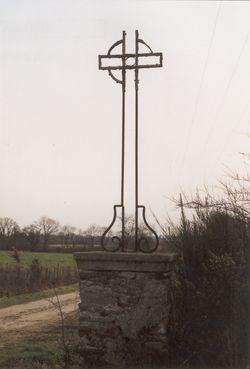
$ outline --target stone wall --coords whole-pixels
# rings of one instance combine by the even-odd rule
[[[167,344],[165,336],[168,322],[169,301],[168,297],[169,287],[169,279],[175,256],[168,254],[146,254],[124,253],[88,252],[75,254],[80,276],[80,323],[79,327],[80,341],[80,350],[86,366],[109,365],[120,366],[155,364],[162,363],[166,356]]]

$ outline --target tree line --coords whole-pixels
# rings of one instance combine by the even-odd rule
[[[58,221],[43,215],[42,217],[28,226],[20,227],[14,219],[7,217],[0,217],[0,250],[9,250],[13,248],[32,251],[49,251],[50,249],[57,250],[61,248],[66,250],[76,246],[94,246],[97,242],[98,244],[103,230],[103,228],[97,225],[93,224],[86,229],[78,229],[70,225],[61,225]]]

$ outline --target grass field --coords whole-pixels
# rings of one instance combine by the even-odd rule
[[[31,264],[33,259],[35,258],[39,259],[41,265],[49,269],[56,268],[56,271],[58,265],[62,268],[72,268],[72,273],[75,274],[76,264],[73,255],[68,253],[50,253],[42,252],[44,253],[32,252],[20,252],[21,264],[23,267],[27,267]],[[28,293],[25,291],[21,291],[18,293],[11,293],[11,289],[10,287],[8,296],[3,295],[0,299],[0,309],[9,306],[37,300],[50,297],[55,294],[55,289],[46,289],[50,286],[44,286],[44,290],[40,291],[39,289],[36,291]],[[78,290],[78,283],[71,284],[76,280],[71,278],[65,282],[66,286],[61,286],[56,288],[57,293],[60,294],[69,293]],[[9,254],[9,251],[0,251],[0,265],[4,265],[6,264],[15,266],[16,262]]]
[[[41,265],[49,267],[53,267],[58,265],[59,264],[62,266],[72,266],[72,268],[76,266],[73,255],[69,253],[55,253],[37,252],[21,251],[20,253],[21,261],[21,265],[26,266],[30,265],[33,259],[35,258],[39,259]],[[9,255],[9,251],[0,251],[0,264],[6,263],[7,264],[14,264],[17,262]]]

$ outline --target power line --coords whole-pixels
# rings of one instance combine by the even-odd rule
[[[223,95],[222,96],[220,103],[218,105],[213,122],[210,127],[210,129],[206,137],[206,139],[204,145],[204,151],[208,150],[207,149],[208,142],[210,138],[214,131],[216,122],[224,104],[233,80],[233,79],[237,72],[243,54],[247,44],[249,38],[250,32],[250,30],[249,30],[244,41],[237,59],[230,76]]]
[[[191,125],[190,129],[187,134],[186,140],[186,144],[184,150],[181,166],[183,166],[189,146],[189,139],[192,133],[194,125],[198,110],[198,106],[199,104],[202,91],[205,77],[207,69],[211,51],[215,36],[217,26],[219,17],[221,10],[222,5],[222,1],[221,0],[218,6],[214,23],[210,39],[206,56],[203,69],[202,71],[201,78],[198,89],[196,97],[194,110],[193,115],[191,121]]]
[[[250,30],[248,30],[246,37],[243,43],[235,64],[233,68],[227,84],[223,95],[219,104],[216,111],[214,120],[210,127],[211,127],[206,138],[204,145],[204,155],[206,154],[208,143],[210,138],[214,131],[217,120],[224,104],[233,80],[233,79],[237,72],[241,59],[246,47],[250,34]],[[225,144],[220,152],[215,162],[216,164],[221,157],[225,148]],[[206,168],[206,172],[204,173],[205,177],[208,170],[208,168]]]
[[[237,120],[237,123],[233,125],[232,130],[234,130],[236,126],[238,126],[239,123],[241,123],[245,116],[247,112],[250,105],[250,100],[248,100],[241,112],[239,120]],[[229,140],[229,134],[228,134],[223,146],[219,153],[215,162],[214,165],[219,162],[220,162],[222,156],[225,150],[231,142],[232,136]]]

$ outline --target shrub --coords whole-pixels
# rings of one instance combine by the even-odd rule
[[[248,304],[246,291],[249,284],[249,276],[248,247],[250,230],[248,220],[221,208],[205,206],[196,208],[192,220],[188,220],[185,215],[183,203],[181,202],[182,219],[179,227],[175,229],[169,242],[178,250],[178,259],[175,272],[172,278],[172,284],[170,293],[171,309],[169,320],[169,328],[167,333],[169,353],[169,360],[172,365],[179,365],[205,367],[232,367],[237,368],[246,367],[247,361],[247,334]]]

